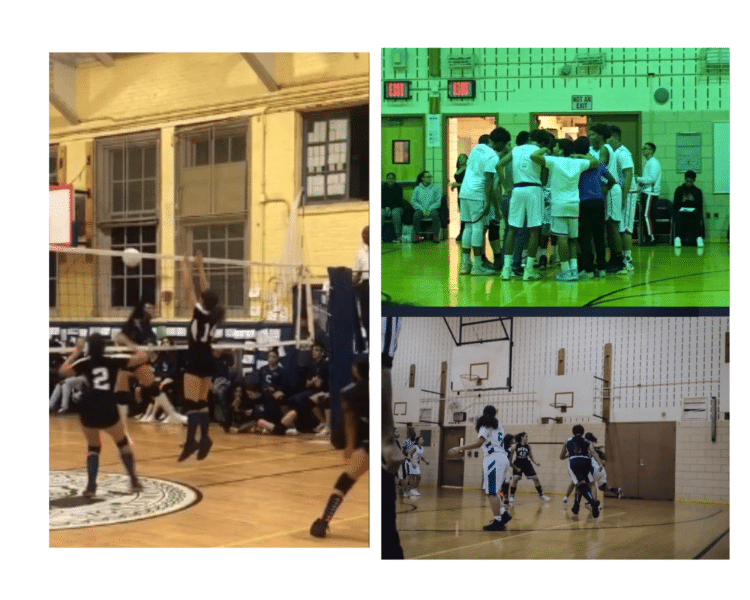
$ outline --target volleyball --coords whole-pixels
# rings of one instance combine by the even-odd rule
[[[141,255],[139,251],[133,248],[127,248],[124,252],[122,256],[123,263],[128,267],[131,268],[135,267],[139,265],[141,261]]]

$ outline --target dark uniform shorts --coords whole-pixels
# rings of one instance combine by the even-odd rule
[[[189,351],[186,363],[185,372],[194,376],[203,378],[212,376],[214,369],[214,359],[210,349],[204,350],[195,349],[190,351]]]
[[[100,429],[105,429],[114,425],[120,420],[120,418],[116,403],[113,399],[108,401],[89,397],[85,391],[79,406],[79,416],[81,422],[84,427]]]
[[[530,479],[536,477],[537,475],[530,460],[514,460],[514,466],[518,468],[520,472],[514,470],[514,475],[520,477],[521,473]]]

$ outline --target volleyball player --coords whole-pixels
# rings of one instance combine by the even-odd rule
[[[582,425],[578,424],[572,428],[573,437],[569,438],[562,448],[560,459],[569,458],[568,470],[576,490],[574,504],[570,511],[577,515],[579,511],[581,496],[585,497],[591,505],[592,514],[596,519],[599,515],[599,501],[593,497],[590,485],[594,481],[592,471],[592,464],[591,459],[593,455],[592,444],[583,437],[584,429]]]
[[[416,440],[409,453],[407,460],[410,464],[411,477],[410,486],[411,488],[410,495],[415,496],[421,496],[421,494],[418,490],[418,486],[421,480],[420,460],[426,463],[424,464],[429,464],[423,456],[424,452],[423,443],[424,445],[424,438],[420,436]]]
[[[198,250],[195,257],[195,265],[198,276],[201,300],[197,300],[188,255],[184,256],[182,267],[183,288],[188,305],[193,307],[192,317],[188,327],[188,350],[184,378],[184,397],[187,410],[187,427],[186,438],[183,450],[177,460],[181,462],[185,460],[192,454],[197,452],[197,460],[205,459],[212,445],[212,441],[208,435],[210,418],[208,406],[208,393],[213,371],[213,358],[211,340],[217,325],[223,319],[224,311],[219,305],[216,293],[209,289],[207,280],[203,266],[202,253]],[[200,440],[196,442],[195,437],[198,428],[200,432]]]
[[[342,389],[340,395],[344,419],[344,428],[346,443],[344,458],[349,461],[347,467],[337,480],[322,514],[311,526],[310,532],[312,536],[321,538],[326,536],[330,522],[345,496],[355,483],[369,469],[369,369],[367,359],[353,363],[352,368],[353,382]]]
[[[131,367],[124,367],[117,375],[115,386],[115,393],[120,416],[127,433],[126,422],[130,406],[136,403],[133,394],[130,390],[131,378],[135,377],[141,389],[141,401],[147,405],[151,403],[159,393],[159,386],[150,362],[146,361]],[[156,336],[151,325],[151,321],[155,311],[154,305],[141,299],[131,313],[122,329],[114,338],[115,342],[121,345],[127,346],[132,353],[136,353],[141,345],[154,345],[156,341]]]
[[[119,413],[114,389],[118,373],[124,366],[132,369],[147,362],[148,358],[144,352],[138,350],[129,358],[118,358],[104,356],[105,342],[99,334],[91,334],[84,343],[78,344],[76,348],[59,369],[60,375],[66,378],[75,375],[84,376],[87,381],[79,405],[79,416],[83,433],[88,444],[87,465],[88,483],[83,495],[88,498],[95,496],[101,446],[100,430],[104,430],[114,441],[119,451],[122,462],[130,478],[131,492],[137,492],[143,489],[135,471],[135,459]]]
[[[482,447],[484,453],[483,464],[484,475],[483,480],[484,490],[487,494],[494,517],[491,523],[482,528],[486,531],[502,531],[506,529],[505,524],[513,518],[506,510],[498,493],[498,476],[502,478],[508,465],[508,458],[503,446],[504,435],[503,430],[496,417],[496,408],[490,405],[484,408],[482,416],[477,419],[476,424],[478,439],[470,444],[454,447],[449,450],[449,454],[453,455],[463,451]]]
[[[512,451],[511,458],[511,463],[517,470],[514,474],[511,484],[509,501],[513,502],[515,491],[523,474],[528,479],[532,479],[534,483],[540,499],[548,501],[550,498],[544,494],[538,477],[532,465],[532,461],[535,465],[540,466],[533,458],[532,452],[528,442],[528,436],[525,431],[515,435],[516,444]]]

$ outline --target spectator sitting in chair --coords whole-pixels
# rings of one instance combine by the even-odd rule
[[[441,222],[439,211],[442,199],[440,191],[432,182],[432,174],[428,171],[422,171],[417,178],[417,185],[412,192],[411,203],[414,209],[412,243],[415,243],[419,241],[418,233],[422,219],[431,220],[432,224],[431,232],[433,241],[438,244]]]
[[[678,248],[684,245],[695,245],[702,248],[704,244],[703,198],[701,189],[695,186],[696,174],[693,170],[685,171],[685,183],[676,188],[674,195],[674,202],[673,206],[675,235],[674,246]]]
[[[395,238],[394,243],[400,243],[402,234],[402,224],[412,222],[414,212],[412,206],[404,199],[402,187],[396,182],[396,174],[391,172],[386,175],[386,181],[382,184],[381,193],[381,221],[391,217],[393,223]]]

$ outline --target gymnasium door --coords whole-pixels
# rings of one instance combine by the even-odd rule
[[[622,488],[626,497],[656,500],[674,500],[675,491],[676,422],[649,422],[647,423],[611,423],[607,425],[605,452],[607,456],[606,466],[609,485]]]
[[[425,132],[424,117],[398,117],[391,116],[382,118],[381,143],[381,164],[382,170],[381,181],[385,181],[386,174],[393,171],[396,175],[396,179],[404,188],[405,198],[409,199],[417,177],[425,168]]]
[[[621,130],[621,140],[623,144],[632,154],[634,165],[634,170],[636,174],[641,173],[642,160],[641,149],[642,145],[641,138],[640,113],[596,113],[587,115],[587,124],[589,126],[595,123],[605,123],[609,125],[617,125]]]
[[[464,458],[462,454],[451,456],[448,455],[448,450],[453,447],[461,445],[465,442],[466,431],[466,427],[450,427],[443,429],[441,455],[441,472],[440,485],[445,486],[463,487],[464,467]]]

